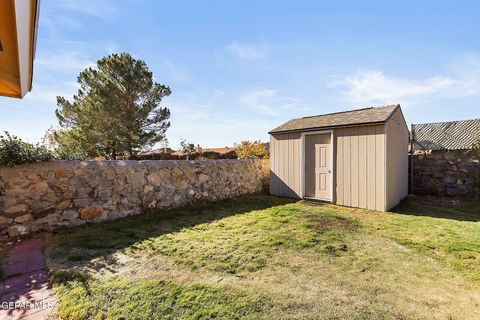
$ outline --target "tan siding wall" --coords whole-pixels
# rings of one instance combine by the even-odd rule
[[[335,199],[335,203],[346,206],[358,207],[367,209],[384,211],[386,203],[385,198],[385,143],[384,124],[372,126],[344,128],[335,130],[336,152]]]
[[[341,183],[343,184],[343,193],[344,205],[351,206],[351,165],[350,167],[351,161],[351,137],[350,132],[351,128],[342,129],[343,133],[343,180]]]
[[[335,130],[334,133],[334,141],[336,141],[336,145],[334,147],[334,151],[336,148],[336,157],[334,157],[334,164],[335,162],[334,171],[334,188],[336,188],[334,195],[334,203],[343,203],[344,199],[343,188],[338,188],[338,181],[341,181],[343,186],[343,178],[344,174],[343,170],[344,166],[343,165],[343,139],[344,139],[342,130]]]
[[[400,111],[397,111],[387,124],[387,133],[385,133],[385,124],[334,129],[334,203],[341,205],[383,211],[388,210],[406,196],[408,189],[408,156],[407,152],[408,142],[408,130],[403,123],[403,118]],[[271,158],[270,191],[273,195],[297,198],[301,196],[301,133],[296,133],[271,135],[270,141],[271,149]]]
[[[376,194],[375,198],[376,204],[375,206],[376,210],[382,211],[386,210],[386,193],[385,189],[386,187],[385,178],[386,174],[385,169],[386,171],[385,138],[385,126],[383,125],[381,126],[376,126],[376,133],[375,131],[376,139],[376,153],[375,157],[376,163],[375,179],[376,177],[375,190]]]
[[[301,143],[301,133],[291,133],[289,134],[278,134],[270,136],[271,157],[270,158],[270,192],[272,195],[296,198],[300,198],[301,190],[300,180],[301,178],[301,165],[300,161]]]
[[[359,186],[358,191],[359,191],[358,196],[358,202],[359,200],[358,206],[361,208],[367,208],[367,187],[366,189],[367,183],[367,127],[358,127],[358,141],[359,145],[358,147],[359,151],[358,158],[358,166],[359,170],[358,183]]]
[[[358,162],[359,156],[359,144],[358,146],[359,138],[358,127],[352,127],[350,132],[351,134],[351,160],[352,158],[350,174],[351,178],[351,207],[358,207],[359,205],[359,160]]]
[[[387,188],[387,204],[386,209],[389,210],[398,204],[408,193],[408,136],[409,134],[408,129],[405,125],[403,116],[400,110],[397,110],[387,123],[386,125],[387,149],[387,174],[386,178]]]

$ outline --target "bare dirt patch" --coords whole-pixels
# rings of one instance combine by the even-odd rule
[[[353,225],[352,221],[351,221],[344,219],[339,219],[321,218],[318,223],[316,227],[316,230],[323,232],[327,231],[336,230],[350,231],[354,229],[354,225]]]

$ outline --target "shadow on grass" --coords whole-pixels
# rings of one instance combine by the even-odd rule
[[[125,248],[130,248],[141,241],[170,233],[178,232],[184,229],[211,222],[231,216],[242,214],[255,210],[261,210],[297,201],[295,200],[263,195],[249,195],[200,206],[179,208],[167,211],[153,211],[112,221],[95,224],[88,224],[73,228],[62,230],[48,239],[46,251],[48,257],[55,263],[70,268],[81,268],[86,267],[94,269],[106,268],[116,261],[112,254]]]
[[[424,203],[420,201],[417,202],[411,199],[407,199],[394,208],[390,210],[392,212],[407,215],[422,216],[446,219],[461,221],[480,222],[480,202],[472,202],[459,205],[437,205],[430,203]]]

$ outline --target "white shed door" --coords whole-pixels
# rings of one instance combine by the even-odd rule
[[[329,133],[327,134],[321,134],[305,135],[305,197],[309,197],[318,199],[331,201],[331,181],[332,169],[331,158],[331,138]]]

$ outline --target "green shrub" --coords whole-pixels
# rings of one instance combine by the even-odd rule
[[[41,161],[50,161],[53,157],[52,153],[44,146],[38,143],[34,145],[23,141],[17,137],[11,135],[5,131],[5,135],[0,137],[0,166],[12,166],[24,163],[29,163]]]
[[[227,159],[237,159],[237,155],[235,150],[231,150],[233,151],[230,151],[224,155],[224,158]]]
[[[201,153],[198,158],[200,160],[204,160],[219,159],[220,157],[220,153],[212,151],[206,151]]]
[[[89,157],[88,153],[79,146],[59,145],[55,148],[54,152],[56,158],[60,160],[85,160],[89,159]]]

